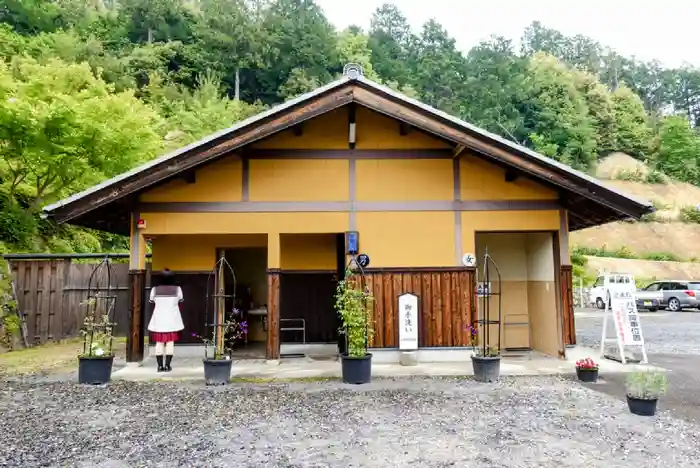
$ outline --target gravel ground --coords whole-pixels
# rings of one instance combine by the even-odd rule
[[[689,354],[700,355],[700,312],[696,311],[670,312],[661,311],[656,313],[641,313],[641,320],[642,330],[648,353],[652,354]],[[585,309],[575,316],[578,345],[599,347],[602,330],[603,316],[601,312],[594,309]],[[609,336],[614,338],[614,328],[609,326]]]
[[[620,400],[567,381],[550,377],[507,380],[498,384],[482,384],[469,380],[429,379],[378,380],[368,386],[348,387],[336,382],[259,385],[235,385],[214,389],[194,384],[115,382],[105,387],[88,387],[66,382],[0,382],[0,466],[17,467],[235,467],[434,467],[460,466],[479,467],[582,467],[671,466],[675,468],[698,466],[700,457],[700,427],[663,413],[651,419],[632,416]]]

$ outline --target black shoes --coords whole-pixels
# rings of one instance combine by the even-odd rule
[[[165,367],[163,365],[163,356],[161,355],[157,355],[159,356],[156,356],[157,365],[158,365],[157,371],[160,372],[161,372],[165,371]]]
[[[165,366],[164,370],[167,372],[169,372],[172,370],[171,363],[173,355],[166,355],[165,358]]]

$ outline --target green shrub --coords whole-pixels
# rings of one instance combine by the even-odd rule
[[[613,258],[634,259],[658,261],[672,261],[679,262],[685,260],[672,253],[668,252],[652,252],[640,254],[636,254],[625,246],[623,246],[617,249],[609,250],[604,246],[600,248],[596,248],[577,246],[573,248],[572,257],[572,264],[574,255]]]
[[[665,176],[662,172],[655,170],[650,170],[644,178],[644,182],[651,184],[665,184],[667,180]]]
[[[644,182],[646,177],[644,173],[638,169],[632,170],[628,170],[624,169],[619,171],[613,175],[613,179],[618,180],[640,182]]]
[[[695,223],[700,224],[700,211],[695,207],[682,207],[680,211],[680,217],[682,222],[689,223]]]

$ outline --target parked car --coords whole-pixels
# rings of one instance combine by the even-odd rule
[[[640,294],[645,293],[660,294],[660,308],[667,308],[672,311],[680,311],[684,308],[699,308],[700,302],[698,295],[700,295],[700,282],[684,280],[665,280],[653,282],[641,290]]]

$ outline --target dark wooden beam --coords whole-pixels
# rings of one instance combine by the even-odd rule
[[[297,137],[299,137],[303,135],[303,125],[301,124],[299,124],[294,126],[293,125],[292,130],[293,134]]]
[[[506,169],[505,174],[505,181],[510,183],[515,181],[518,177],[518,175],[517,171],[510,169]]]
[[[349,139],[349,149],[355,149],[356,145],[356,137],[357,139],[356,130],[356,106],[355,102],[348,105],[348,117]]]
[[[406,136],[411,132],[412,128],[408,123],[403,122],[399,122],[399,132],[401,136]]]
[[[197,183],[196,182],[196,172],[194,171],[189,171],[185,173],[184,173],[182,178],[184,179],[186,183],[191,184]]]

